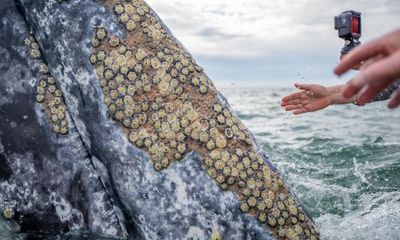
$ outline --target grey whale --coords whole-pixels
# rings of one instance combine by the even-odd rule
[[[62,1],[4,0],[0,7],[0,120],[0,207],[3,222],[11,233],[21,233],[29,238],[51,236],[63,233],[82,232],[121,239],[318,239],[318,234],[313,223],[251,134],[234,114],[225,98],[216,89],[203,70],[170,32],[150,7],[143,0],[121,1]]]

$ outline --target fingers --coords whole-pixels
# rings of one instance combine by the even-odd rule
[[[399,106],[400,104],[400,90],[398,90],[394,93],[393,93],[390,101],[388,105],[389,108],[392,109],[393,109]]]
[[[298,115],[309,112],[305,109],[303,108],[301,109],[300,109],[293,111],[294,116],[295,115]]]
[[[379,85],[375,84],[367,84],[363,86],[359,86],[356,84],[352,82],[353,80],[352,81],[348,82],[343,88],[341,93],[344,98],[349,99],[355,96],[356,95],[358,95],[357,99],[357,103],[361,105],[367,103],[371,100],[378,94],[393,82],[392,80],[383,80],[379,82]]]
[[[386,86],[391,83],[393,79],[397,79],[400,75],[400,50],[398,52],[386,58],[376,62],[372,64],[368,67],[364,69],[353,79],[344,86],[342,93],[345,98],[349,98],[353,96],[359,92],[364,86],[369,85],[377,90],[379,90],[382,86]]]
[[[304,104],[300,109],[300,107],[293,111],[294,116],[295,115],[299,115],[304,113],[313,112],[318,110],[314,104],[312,103],[308,103],[310,104]]]
[[[283,102],[287,102],[295,99],[301,99],[305,97],[305,94],[302,90],[301,92],[297,92],[289,95],[283,98],[282,100]]]
[[[383,52],[383,46],[380,40],[381,39],[379,39],[363,45],[361,45],[357,47],[348,54],[347,55],[343,57],[342,61],[338,64],[334,71],[336,75],[341,75],[358,65],[363,61],[376,56]]]
[[[306,95],[311,96],[311,97],[316,95],[320,91],[322,91],[319,88],[320,86],[314,84],[308,85],[310,84],[295,84],[295,86],[301,90],[303,90],[305,94]],[[307,96],[304,96],[304,97],[305,98]]]
[[[310,106],[312,105],[309,101],[305,100],[295,100],[297,101],[292,101],[292,103],[285,104],[284,109],[285,107],[285,111],[291,111],[293,114],[298,115],[304,113],[310,112],[309,107]]]
[[[356,103],[361,106],[362,106],[371,101],[377,94],[377,89],[373,86],[369,85],[365,87],[360,91],[360,93],[357,98]]]
[[[301,104],[297,104],[299,105],[290,105],[285,107],[286,112],[287,111],[291,111],[303,108],[303,105]]]
[[[384,58],[385,57],[381,54],[379,55],[378,55],[364,62],[360,68],[360,70],[366,69],[367,68],[374,63]]]
[[[311,86],[313,85],[304,84],[300,84],[296,83],[295,86],[297,88],[302,90],[309,91],[311,90]]]
[[[291,105],[298,105],[300,104],[305,105],[309,103],[309,101],[308,100],[296,99],[294,100],[292,100],[284,102],[281,103],[281,106],[284,107]]]
[[[377,95],[388,87],[393,81],[389,80],[385,81],[381,81],[377,82],[380,84],[370,84],[366,86],[364,86],[360,92],[358,94],[357,100],[357,104],[362,106],[372,101]]]
[[[297,108],[293,107],[293,109],[289,110],[284,109],[289,112],[290,110],[294,115],[298,115],[309,112],[306,108],[302,107]]]

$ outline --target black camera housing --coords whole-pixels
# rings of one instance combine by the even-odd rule
[[[341,13],[340,15],[335,17],[334,21],[335,25],[335,29],[338,30],[339,37],[345,40],[345,45],[342,49],[341,53],[342,55],[346,54],[350,51],[356,46],[360,45],[361,31],[361,14],[360,12],[349,10],[351,11],[346,11]]]

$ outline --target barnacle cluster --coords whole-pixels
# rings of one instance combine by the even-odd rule
[[[48,67],[42,60],[39,71],[40,75],[39,80],[36,87],[36,98],[37,102],[41,103],[47,114],[50,122],[51,122],[53,131],[58,134],[64,135],[68,133],[68,122],[66,118],[66,113],[67,109],[63,98],[62,93],[58,87],[57,87],[55,79],[50,75]],[[41,59],[42,55],[38,44],[35,38],[31,35],[24,40],[26,46],[29,47],[31,56],[36,59]]]
[[[25,38],[24,42],[27,47],[29,47],[31,57],[36,59],[40,59],[42,55],[41,54],[41,53],[38,42],[36,40],[33,35],[31,35],[26,38]]]
[[[92,43],[93,50],[89,60],[95,68],[104,97],[104,102],[111,117],[120,124],[127,137],[132,144],[148,153],[157,171],[167,168],[172,162],[182,160],[190,151],[197,151],[201,156],[206,170],[222,189],[235,192],[239,197],[241,210],[256,217],[260,223],[267,225],[278,238],[299,239],[317,239],[318,235],[315,231],[312,223],[284,184],[282,178],[267,165],[262,157],[257,153],[250,133],[237,117],[233,115],[228,106],[218,98],[217,90],[202,69],[179,43],[171,35],[143,0],[115,1],[108,0],[104,3],[110,7],[126,31],[127,38],[123,39],[109,33],[102,25],[95,28]]]

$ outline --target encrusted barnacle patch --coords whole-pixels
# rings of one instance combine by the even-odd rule
[[[36,86],[36,101],[40,103],[45,110],[52,125],[52,128],[55,133],[63,135],[68,134],[68,121],[66,117],[67,108],[62,95],[61,90],[57,87],[56,82],[49,72],[48,66],[44,63],[40,49],[39,45],[33,35],[28,36],[30,37],[25,38],[24,43],[28,48],[32,57],[39,60],[41,63],[39,72],[40,76]]]
[[[92,54],[88,57],[97,74],[109,115],[119,124],[132,144],[148,153],[157,171],[167,168],[172,162],[182,160],[190,151],[196,151],[201,155],[205,170],[223,190],[235,192],[240,199],[240,210],[255,217],[261,223],[269,227],[277,238],[300,239],[317,239],[318,235],[314,229],[313,223],[305,214],[278,174],[271,170],[269,166],[257,152],[250,133],[224,102],[220,101],[217,91],[211,81],[191,56],[172,35],[168,32],[155,14],[143,0],[118,1],[110,0],[104,2],[114,13],[116,18],[126,31],[127,38],[121,39],[111,34],[103,26],[97,26],[94,30],[94,36],[92,40]]]

